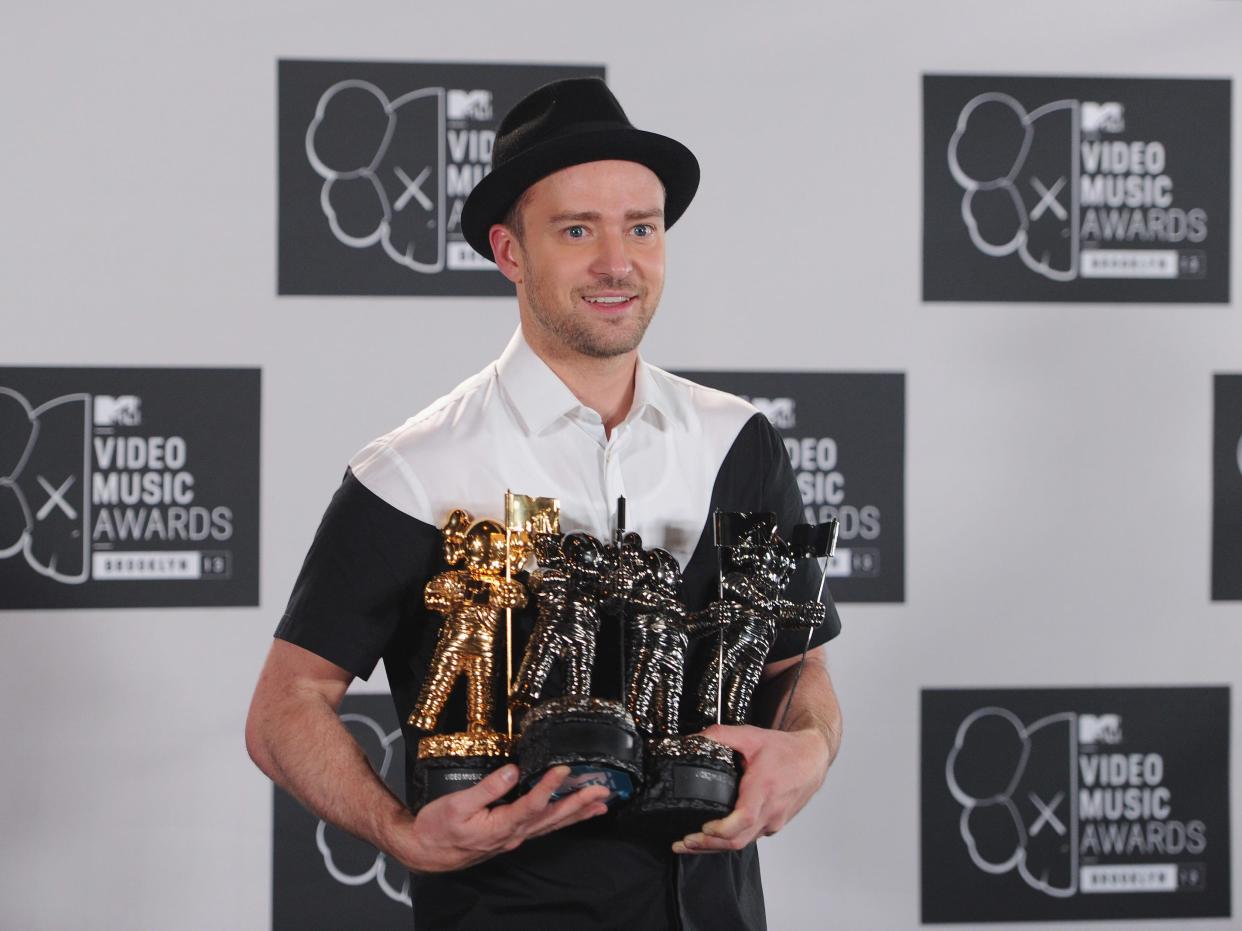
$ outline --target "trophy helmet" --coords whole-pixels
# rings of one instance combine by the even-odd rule
[[[604,553],[598,540],[588,534],[581,532],[574,532],[565,536],[562,544],[565,557],[570,566],[577,572],[592,577],[600,576],[603,568]]]
[[[446,561],[450,566],[458,565],[465,557],[464,545],[466,533],[471,524],[472,519],[469,513],[461,508],[456,508],[448,516],[442,530],[444,553]]]
[[[563,538],[559,533],[548,533],[538,532],[533,535],[534,540],[533,545],[535,560],[541,566],[546,566],[558,563],[564,559]]]
[[[491,520],[480,520],[472,525],[464,536],[463,550],[467,569],[472,577],[479,578],[487,576],[498,577],[504,575],[511,548],[508,544],[506,530],[501,524]],[[514,557],[521,555],[515,551],[519,547],[512,547]]]
[[[758,543],[748,542],[733,548],[729,558],[732,565],[748,574],[765,587],[775,592],[782,590],[790,581],[795,563],[792,550],[780,537],[774,537],[768,542]]]
[[[654,548],[646,553],[645,560],[655,582],[660,587],[675,593],[682,581],[680,566],[676,559],[666,550],[659,548]]]
[[[642,568],[645,562],[645,554],[641,537],[637,532],[625,532],[619,544],[617,557],[622,561],[636,568]]]

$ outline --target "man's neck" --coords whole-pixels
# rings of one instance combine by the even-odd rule
[[[638,354],[636,350],[615,357],[595,358],[571,352],[557,351],[550,345],[544,345],[538,338],[532,339],[529,330],[524,328],[523,332],[529,346],[541,358],[582,404],[598,413],[603,422],[606,436],[611,436],[612,430],[626,418],[632,406],[635,390],[635,377]]]

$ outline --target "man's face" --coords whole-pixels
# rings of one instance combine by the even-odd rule
[[[501,258],[501,267],[518,286],[528,338],[549,348],[597,358],[619,356],[637,348],[660,300],[664,275],[664,189],[658,177],[647,167],[633,162],[610,160],[571,166],[540,180],[527,191],[520,205],[522,235],[509,253],[515,258],[511,269]]]

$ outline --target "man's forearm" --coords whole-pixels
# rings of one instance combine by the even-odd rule
[[[841,710],[822,655],[816,652],[809,653],[799,679],[797,663],[760,683],[757,697],[761,723],[774,728],[779,724],[784,731],[813,731],[822,738],[827,749],[827,762],[830,766],[839,751],[843,730]],[[784,713],[786,704],[790,704],[788,714]]]
[[[256,764],[264,773],[318,816],[399,858],[400,853],[392,848],[396,828],[413,820],[403,805],[375,773],[360,746],[344,727],[329,700],[314,688],[293,689],[279,696],[257,694],[246,726],[247,747]]]
[[[336,710],[353,676],[348,671],[304,649],[278,639],[273,644],[256,688],[246,726],[246,747],[261,770],[320,817],[369,842],[415,872],[437,872],[461,869],[520,846],[525,840],[606,812],[606,787],[588,787],[556,801],[552,797],[569,772],[568,767],[553,767],[514,803],[498,804],[518,783],[518,766],[503,765],[474,785],[423,804],[413,816],[373,771],[364,753],[340,721]]]

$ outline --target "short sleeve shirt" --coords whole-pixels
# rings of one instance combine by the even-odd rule
[[[435,649],[440,617],[423,606],[423,589],[433,576],[446,569],[440,529],[451,510],[462,507],[475,519],[503,520],[504,492],[559,498],[562,532],[585,531],[604,541],[613,535],[619,495],[626,499],[626,530],[638,532],[646,548],[661,547],[675,556],[683,570],[683,601],[692,612],[710,603],[718,587],[718,569],[711,525],[713,511],[774,512],[783,536],[806,517],[782,440],[761,412],[737,397],[690,382],[638,360],[633,404],[626,419],[606,435],[600,416],[582,404],[525,342],[519,329],[498,360],[353,457],[316,533],[276,634],[366,679],[382,657],[405,740],[407,792],[420,732],[405,724]],[[412,877],[416,928],[712,928],[762,928],[765,921],[755,845],[735,854],[677,858],[666,845],[628,836],[610,814],[543,837],[464,871]],[[784,596],[795,601],[813,600],[821,589],[818,565],[805,559]],[[683,712],[692,704],[710,654],[699,640],[687,655]],[[439,718],[438,731],[465,727],[465,691],[459,684]],[[767,661],[799,655],[809,644],[804,630],[778,634]],[[826,590],[827,621],[809,638],[812,647],[837,635],[841,622]],[[514,616],[515,665],[534,620],[529,607]],[[606,672],[595,677],[594,694],[619,694],[619,671],[610,686]],[[603,643],[596,656],[596,670],[616,669]],[[497,663],[496,695],[503,694],[504,663]]]

